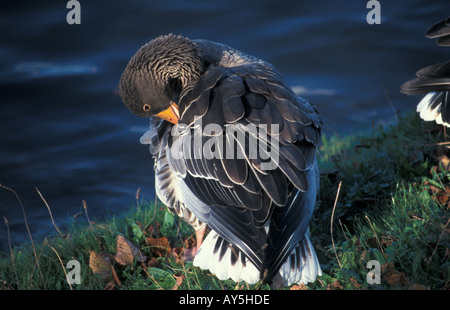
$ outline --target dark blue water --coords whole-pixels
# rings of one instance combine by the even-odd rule
[[[139,145],[139,137],[147,129],[148,121],[132,115],[122,104],[117,94],[117,82],[129,59],[141,45],[159,35],[169,33],[183,34],[192,38],[204,38],[224,43],[273,63],[285,77],[294,90],[318,106],[324,120],[326,134],[371,130],[373,124],[387,124],[395,121],[395,112],[405,113],[414,110],[418,98],[407,97],[399,93],[399,87],[421,67],[449,59],[450,51],[436,46],[434,41],[425,38],[424,33],[430,25],[450,15],[450,1],[393,1],[381,0],[381,25],[368,25],[366,21],[366,0],[320,1],[193,1],[81,1],[81,25],[68,25],[66,21],[66,1],[23,1],[14,5],[0,5],[0,183],[15,190],[23,202],[33,236],[54,231],[46,208],[36,191],[37,187],[50,206],[57,224],[62,225],[68,218],[82,210],[82,200],[86,200],[91,220],[110,214],[120,214],[135,203],[135,190],[142,188],[141,197],[154,199],[152,162],[146,146]],[[0,215],[8,219],[13,244],[28,239],[20,206],[11,192],[0,188]],[[7,227],[0,217],[0,249],[7,250]],[[76,220],[86,222],[85,215]]]

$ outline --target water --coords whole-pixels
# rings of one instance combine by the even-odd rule
[[[447,17],[450,10],[449,1],[381,1],[381,25],[366,24],[366,1],[235,1],[99,1],[81,1],[81,25],[67,25],[65,1],[22,1],[18,4],[0,6],[0,183],[15,190],[22,200],[33,236],[54,231],[45,204],[37,194],[36,187],[42,193],[50,207],[57,224],[62,225],[72,216],[83,210],[82,200],[87,201],[90,220],[124,212],[135,203],[135,191],[142,187],[141,196],[154,200],[152,161],[145,146],[139,145],[139,137],[147,128],[148,122],[132,115],[123,105],[117,94],[117,84],[121,73],[130,58],[140,46],[158,35],[172,33],[222,42],[268,61],[276,66],[294,90],[318,106],[325,123],[324,132],[328,134],[370,130],[374,124],[385,124],[395,121],[395,112],[405,113],[414,110],[418,98],[401,95],[398,88],[421,67],[448,59],[449,50],[437,47],[435,42],[424,37],[425,30],[435,22]],[[8,219],[12,243],[22,242],[28,238],[20,205],[11,192],[0,188],[0,215]],[[8,250],[6,225],[0,219],[0,250]],[[76,220],[86,223],[84,214]]]

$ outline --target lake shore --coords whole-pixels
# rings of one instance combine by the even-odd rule
[[[420,120],[416,114],[400,118],[394,125],[374,129],[369,134],[323,136],[318,155],[321,178],[320,195],[310,226],[312,241],[322,267],[323,274],[316,282],[306,285],[294,285],[289,289],[328,290],[389,289],[419,289],[438,290],[450,288],[450,226],[450,156],[443,127]],[[268,285],[251,285],[219,280],[208,272],[192,266],[192,262],[183,260],[182,250],[194,246],[194,230],[167,212],[165,207],[153,201],[143,200],[137,193],[136,202],[127,215],[99,222],[86,218],[87,225],[74,224],[63,230],[55,223],[54,233],[34,239],[33,243],[16,246],[9,252],[0,254],[0,290],[19,290],[42,289],[48,290],[159,289],[223,290],[234,289],[269,289]]]

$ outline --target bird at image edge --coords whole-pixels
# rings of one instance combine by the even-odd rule
[[[245,281],[250,284],[262,281],[276,288],[315,281],[321,269],[309,236],[309,221],[315,205],[319,188],[319,176],[315,152],[320,139],[321,120],[316,109],[306,100],[295,95],[271,64],[222,44],[206,40],[192,40],[182,36],[172,34],[159,37],[142,46],[130,60],[120,79],[119,92],[122,100],[132,113],[150,119],[150,129],[141,138],[141,143],[150,145],[150,152],[154,158],[155,186],[158,198],[173,212],[193,226],[196,231],[197,247],[191,253],[194,265],[212,272],[221,280]],[[268,146],[265,150],[277,150],[277,166],[268,170],[263,167],[268,155],[258,149],[256,153],[238,138],[239,132],[252,125],[258,128],[267,124],[267,135],[257,135],[257,143]],[[231,149],[234,156],[194,156],[213,136],[218,142],[215,151],[223,155]],[[214,124],[221,132],[207,130],[208,124]],[[201,147],[196,146],[195,141],[201,141]],[[250,142],[247,134],[245,142]]]
[[[450,128],[450,61],[440,63],[428,66],[416,72],[417,78],[403,84],[401,88],[401,92],[410,95],[423,94],[425,95],[417,106],[417,111],[422,119],[426,121],[434,121],[438,124],[440,124]],[[427,38],[437,39],[438,46],[450,47],[450,17],[433,25],[426,33]]]

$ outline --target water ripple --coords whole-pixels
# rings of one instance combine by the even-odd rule
[[[90,65],[70,64],[60,64],[45,62],[24,62],[15,66],[14,72],[21,75],[25,78],[43,78],[48,77],[69,76],[91,74],[96,74],[99,70],[97,66]]]

